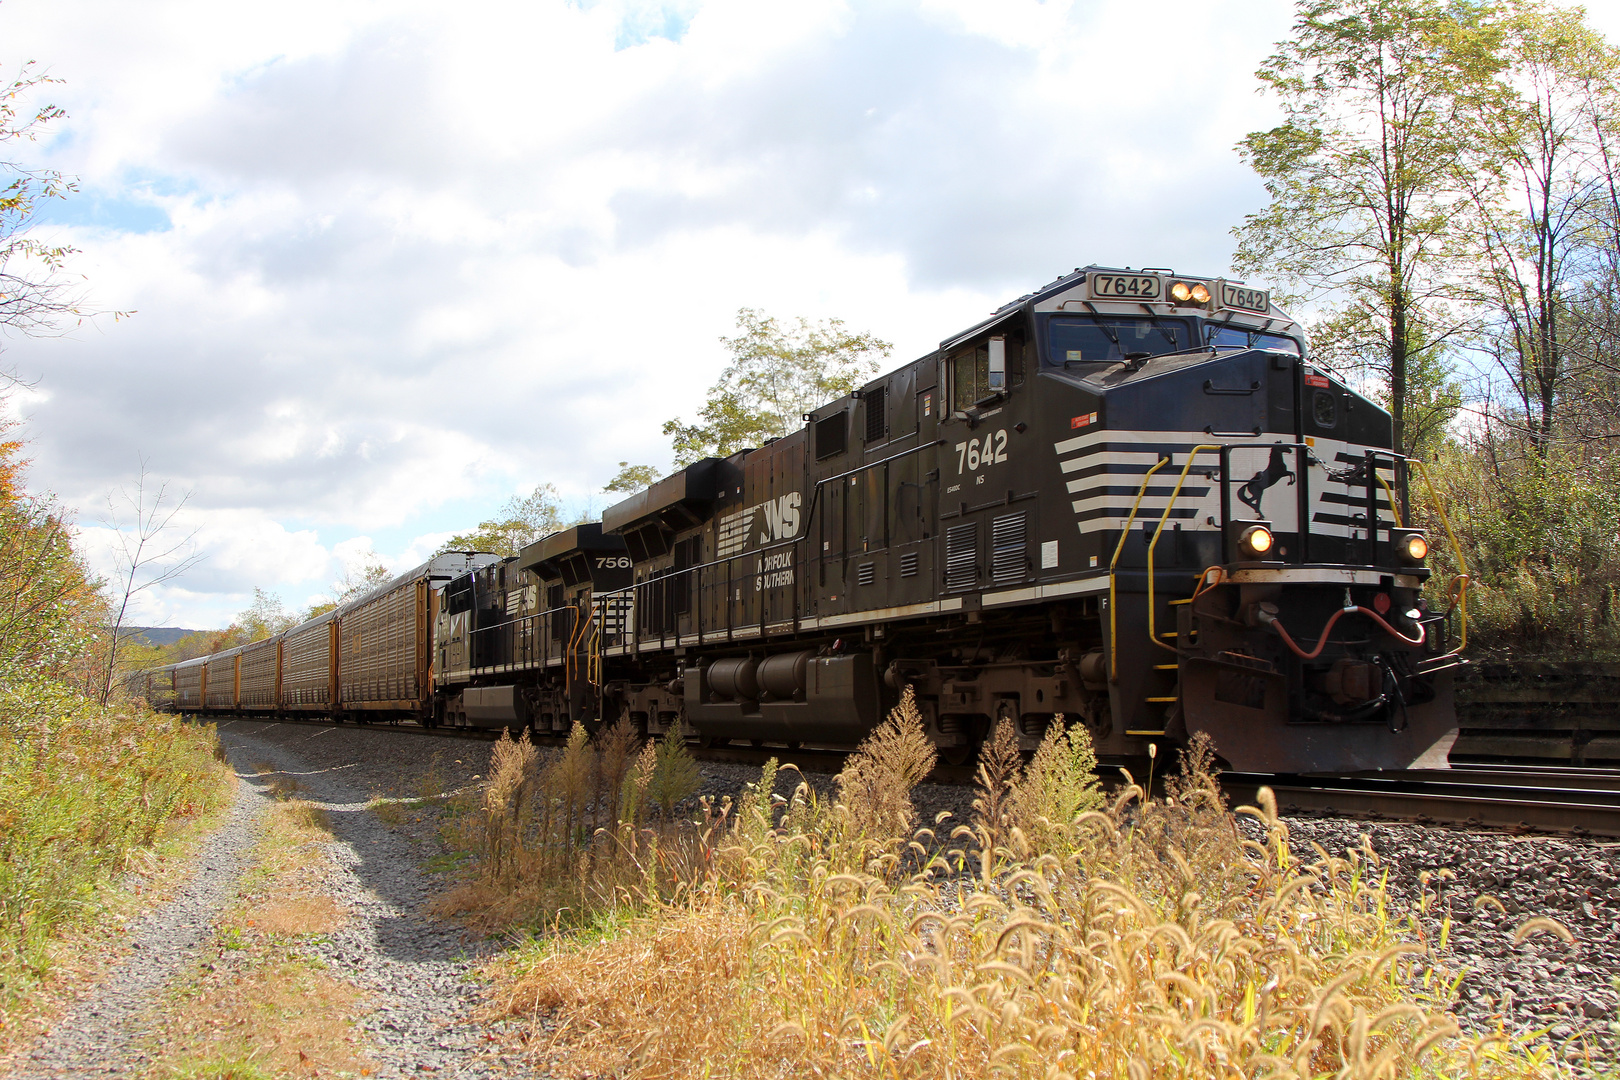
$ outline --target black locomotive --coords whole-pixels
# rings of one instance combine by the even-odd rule
[[[1090,266],[1060,278],[941,344],[938,350],[806,415],[803,430],[723,459],[703,459],[605,511],[602,522],[566,530],[447,583],[434,617],[431,723],[565,729],[626,716],[652,734],[681,719],[704,740],[852,745],[910,685],[945,758],[965,760],[999,717],[1012,718],[1032,743],[1057,714],[1088,725],[1103,759],[1140,757],[1149,744],[1207,731],[1231,768],[1259,773],[1443,766],[1454,733],[1452,614],[1425,604],[1427,536],[1410,526],[1409,460],[1392,452],[1391,417],[1375,403],[1308,361],[1302,331],[1262,290],[1222,280]]]

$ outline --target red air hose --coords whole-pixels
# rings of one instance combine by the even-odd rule
[[[1303,660],[1312,660],[1320,656],[1328,641],[1331,629],[1339,618],[1347,614],[1359,614],[1369,617],[1391,636],[1408,645],[1419,646],[1425,642],[1426,629],[1420,624],[1415,638],[1408,637],[1398,631],[1372,609],[1358,606],[1340,608],[1328,620],[1314,649],[1307,653],[1297,644],[1276,617],[1262,614],[1261,618],[1275,630],[1290,650]]]

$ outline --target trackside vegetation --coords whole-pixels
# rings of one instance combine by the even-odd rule
[[[1212,778],[1210,748],[1196,744],[1158,798],[1137,784],[1101,791],[1086,733],[1054,726],[1027,765],[1010,724],[998,729],[983,752],[973,820],[917,822],[910,795],[934,757],[908,695],[824,794],[802,782],[789,798],[772,793],[789,766],[768,765],[759,785],[686,816],[643,818],[634,798],[618,799],[619,821],[568,834],[555,828],[566,789],[512,742],[492,771],[485,806],[464,818],[484,847],[468,872],[481,893],[571,901],[568,915],[517,904],[535,931],[573,925],[576,933],[533,935],[494,965],[493,1014],[531,1020],[529,1051],[539,1065],[566,1063],[570,1074],[630,1076],[1055,1077],[1521,1077],[1553,1075],[1539,1053],[1505,1036],[1464,1035],[1447,1011],[1456,976],[1446,968],[1446,935],[1432,936],[1418,910],[1404,910],[1384,891],[1378,854],[1367,847],[1297,859],[1268,792],[1259,806],[1229,810]],[[589,742],[579,733],[574,761],[588,760]],[[1520,934],[1562,929],[1535,919]]]
[[[1620,195],[1615,156],[1620,143],[1620,53],[1576,6],[1525,0],[1297,0],[1293,30],[1255,72],[1261,89],[1279,107],[1281,124],[1246,135],[1237,148],[1266,186],[1269,204],[1236,229],[1236,271],[1290,292],[1310,324],[1311,363],[1335,367],[1375,395],[1393,414],[1396,449],[1430,462],[1438,495],[1451,510],[1456,547],[1431,509],[1416,523],[1428,527],[1437,578],[1431,601],[1440,602],[1468,575],[1471,656],[1480,659],[1613,659],[1620,655],[1615,606],[1616,567],[1620,567],[1620,306]]]
[[[228,791],[228,775],[216,760],[217,741],[213,730],[130,706],[101,707],[73,688],[38,682],[0,688],[0,988],[0,1009],[10,1005],[52,971],[56,941],[66,932],[83,927],[104,911],[109,887],[128,872],[146,870],[163,842],[175,836],[177,827],[222,805]]]
[[[76,548],[69,513],[48,496],[29,492],[24,482],[23,443],[13,428],[0,420],[0,1042],[5,1038],[14,1007],[50,974],[61,956],[64,935],[87,926],[105,912],[116,884],[127,872],[146,870],[153,854],[184,825],[223,803],[230,776],[217,761],[215,731],[154,714],[141,703],[103,702],[97,672],[104,670],[107,652],[107,600],[102,583],[91,574]]]

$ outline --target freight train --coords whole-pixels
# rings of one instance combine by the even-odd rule
[[[1260,287],[1162,270],[1085,266],[1005,306],[928,354],[804,415],[803,428],[753,449],[698,461],[604,511],[602,520],[549,535],[512,558],[466,553],[443,557],[280,638],[143,675],[149,695],[182,710],[271,714],[295,711],[556,733],[624,718],[653,735],[677,723],[706,743],[854,745],[909,686],[942,758],[964,762],[1003,718],[1032,746],[1056,717],[1088,727],[1102,760],[1128,760],[1205,731],[1229,768],[1266,773],[1443,767],[1455,730],[1452,683],[1466,636],[1465,575],[1427,597],[1429,536],[1414,525],[1409,485],[1421,464],[1393,451],[1391,415],[1334,373],[1310,362],[1302,329]]]

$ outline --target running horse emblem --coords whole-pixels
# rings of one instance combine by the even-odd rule
[[[1264,517],[1261,507],[1264,492],[1286,478],[1291,487],[1296,481],[1296,475],[1288,466],[1285,448],[1281,445],[1272,446],[1269,463],[1237,491],[1239,499],[1253,510],[1256,517]]]

